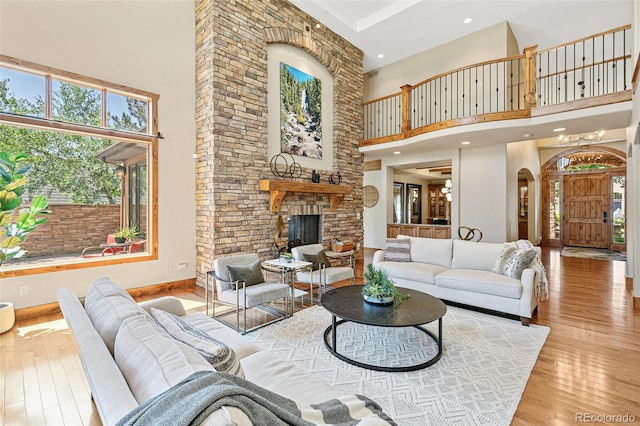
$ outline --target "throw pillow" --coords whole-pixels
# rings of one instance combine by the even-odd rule
[[[303,260],[309,262],[313,263],[312,268],[314,270],[318,270],[323,263],[326,267],[330,267],[331,265],[329,260],[324,250],[323,250],[315,254],[303,253]]]
[[[405,238],[401,239],[393,239],[390,238],[386,239],[384,261],[407,262],[411,262],[410,253],[410,240]]]
[[[236,266],[228,265],[227,267],[232,285],[232,286],[235,291],[235,281],[244,281],[247,287],[252,285],[259,284],[264,282],[264,277],[262,272],[260,260],[257,260],[246,266]]]
[[[118,366],[138,403],[142,404],[148,400],[174,386],[197,371],[216,371],[213,367],[194,349],[178,342],[162,330],[150,316],[136,316],[125,319],[120,326],[115,340],[114,359]],[[86,358],[87,363],[93,361]]]
[[[528,267],[537,255],[535,249],[531,248],[521,248],[516,250],[515,250],[505,266],[505,271],[504,275],[506,275],[513,278],[520,279],[523,271]]]
[[[495,262],[491,270],[495,273],[505,275],[505,271],[507,263],[518,248],[515,243],[504,243],[502,250]]]
[[[240,377],[244,377],[244,372],[235,351],[224,343],[212,337],[202,330],[193,326],[174,314],[159,309],[151,308],[152,315],[157,324],[161,327],[171,336],[178,341],[186,345],[191,347],[201,354],[216,370],[236,375]]]

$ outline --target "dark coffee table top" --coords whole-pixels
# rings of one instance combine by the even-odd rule
[[[446,305],[440,300],[430,295],[414,290],[397,287],[402,294],[410,294],[410,298],[406,299],[399,305],[391,305],[381,306],[369,303],[364,300],[361,293],[363,285],[339,287],[323,294],[321,298],[321,303],[324,308],[335,316],[354,322],[369,325],[391,327],[400,327],[415,326],[429,323],[443,317],[446,312]]]

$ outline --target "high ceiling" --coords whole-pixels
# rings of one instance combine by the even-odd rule
[[[542,49],[552,47],[590,35],[631,23],[633,0],[504,0],[500,1],[462,0],[289,0],[295,5],[316,19],[318,23],[327,27],[364,51],[364,72],[372,70],[507,20],[521,48],[537,44]],[[464,18],[473,18],[470,24],[463,23]],[[384,54],[384,58],[378,59],[380,53]]]

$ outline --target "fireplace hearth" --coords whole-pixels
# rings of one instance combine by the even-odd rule
[[[293,215],[288,218],[288,245],[289,249],[299,246],[319,243],[321,240],[320,232],[321,228],[321,215]]]

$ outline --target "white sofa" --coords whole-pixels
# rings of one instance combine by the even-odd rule
[[[528,325],[533,313],[537,308],[540,280],[539,272],[532,268],[524,269],[519,280],[491,271],[503,249],[504,244],[465,241],[461,240],[423,238],[398,235],[399,239],[408,239],[410,243],[410,261],[406,262],[385,260],[385,250],[379,250],[374,253],[373,263],[375,267],[385,269],[397,286],[421,291],[443,300],[513,315],[520,317],[522,325]],[[539,257],[540,247],[534,247]]]
[[[314,404],[342,396],[338,391],[322,380],[305,373],[267,351],[262,350],[245,337],[201,313],[187,314],[179,298],[165,297],[138,305],[129,294],[107,278],[99,278],[91,286],[84,301],[84,306],[72,291],[64,288],[57,291],[57,298],[63,314],[72,331],[79,348],[81,360],[97,410],[104,425],[114,425],[124,416],[150,398],[170,388],[198,370],[215,371],[203,356],[190,347],[179,343],[166,334],[156,332],[157,327],[150,314],[153,307],[176,315],[234,350],[245,378],[255,384],[302,404]],[[203,424],[212,425],[252,425],[251,419],[237,408],[225,406],[209,415]],[[363,424],[379,425],[379,420],[365,420]],[[231,414],[234,423],[228,422]]]

